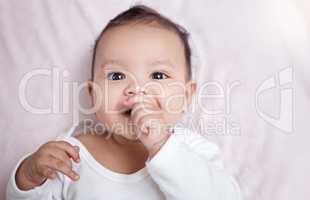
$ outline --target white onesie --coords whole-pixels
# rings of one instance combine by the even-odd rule
[[[18,188],[15,181],[16,170],[20,164],[27,155],[20,159],[11,174],[7,187],[7,200],[133,200],[210,200],[241,200],[240,188],[234,179],[224,171],[221,160],[219,160],[219,151],[217,146],[209,141],[204,137],[187,129],[176,128],[174,132],[156,155],[151,160],[147,160],[144,168],[132,174],[121,174],[110,170],[99,164],[80,141],[73,136],[74,131],[74,127],[65,134],[57,138],[57,140],[64,140],[72,144],[80,146],[80,163],[72,162],[74,170],[80,175],[80,179],[76,182],[59,172],[54,180],[49,179],[41,185],[31,190],[23,191]]]

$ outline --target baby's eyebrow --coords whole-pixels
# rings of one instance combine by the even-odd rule
[[[106,60],[100,65],[103,67],[107,66],[108,65],[112,65],[125,66],[123,62],[119,60],[113,59],[108,59],[110,60]]]
[[[147,64],[150,66],[158,66],[156,65],[167,66],[173,68],[175,68],[175,65],[168,59],[165,59],[161,60],[153,60]],[[115,59],[107,59],[109,60],[105,60],[101,65],[102,67],[106,67],[107,65],[126,66],[124,67],[128,66],[123,62],[121,60]]]
[[[166,59],[167,60],[157,60],[150,62],[150,65],[155,66],[156,65],[160,65],[169,66],[173,68],[175,68],[175,66],[170,60]]]

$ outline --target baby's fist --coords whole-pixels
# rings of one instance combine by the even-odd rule
[[[44,183],[47,178],[52,179],[56,178],[56,172],[60,172],[66,175],[73,180],[77,180],[80,176],[72,170],[72,166],[71,157],[77,164],[80,160],[79,154],[79,150],[78,146],[74,146],[67,142],[63,141],[51,141],[43,145],[35,152],[24,160],[19,168],[17,172],[16,179],[17,185],[22,189],[27,190]]]

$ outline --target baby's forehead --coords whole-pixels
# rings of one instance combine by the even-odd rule
[[[158,43],[165,42],[170,42],[165,44],[169,46],[177,45],[179,47],[183,47],[182,41],[178,35],[173,31],[171,29],[165,28],[161,26],[154,26],[150,24],[135,24],[131,25],[130,24],[126,25],[123,25],[116,27],[111,28],[104,33],[99,40],[98,47],[109,47],[109,44],[120,46],[124,46],[129,44],[127,43],[134,44],[136,41],[137,43],[130,48],[135,48],[138,42],[149,42],[144,45],[154,45]]]
[[[135,25],[133,26],[123,26],[111,29],[103,35],[97,49],[96,56],[102,63],[116,64],[125,63],[136,61],[141,61],[153,64],[160,64],[179,65],[185,63],[184,49],[181,41],[176,34],[166,29],[150,27],[146,25]]]

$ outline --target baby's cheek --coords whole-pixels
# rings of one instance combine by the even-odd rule
[[[96,111],[100,110],[102,109],[102,105],[104,105],[104,93],[102,89],[98,87],[96,87],[93,94],[93,98],[94,102],[93,102],[96,109]]]
[[[169,96],[166,97],[163,103],[165,104],[163,106],[165,111],[169,114],[178,114],[183,112],[185,103],[185,97],[183,92],[181,91],[170,91],[170,92]]]
[[[106,90],[107,88],[104,89],[103,85],[102,87],[98,88],[98,89],[95,94],[95,105],[98,111],[109,113],[112,113],[118,111],[114,108],[116,108],[116,105],[115,105],[118,101],[120,95],[115,91],[119,91],[115,89],[110,89]]]

